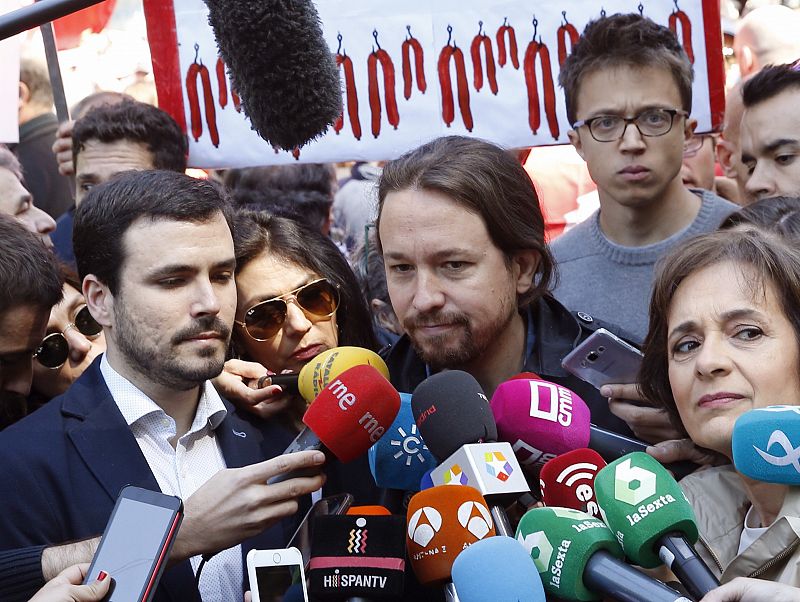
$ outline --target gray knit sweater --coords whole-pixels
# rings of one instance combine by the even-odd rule
[[[559,283],[553,295],[570,310],[586,312],[618,326],[643,342],[648,330],[648,311],[656,262],[676,245],[696,235],[715,230],[724,218],[737,209],[737,206],[708,191],[692,190],[702,198],[701,207],[694,221],[685,229],[658,243],[641,247],[625,247],[609,241],[601,230],[599,223],[599,211],[552,242],[551,247],[558,267]]]

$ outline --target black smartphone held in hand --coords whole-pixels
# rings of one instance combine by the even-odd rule
[[[84,583],[95,581],[101,570],[107,572],[112,580],[110,591],[103,601],[114,602],[147,602],[152,599],[183,517],[183,504],[180,498],[128,485],[121,491],[91,564]]]
[[[561,365],[564,369],[598,389],[607,384],[635,384],[638,380],[638,374],[643,355],[640,351],[602,327],[590,335],[564,358]]]
[[[306,568],[310,559],[311,537],[311,529],[314,516],[329,515],[340,515],[345,514],[352,504],[354,500],[353,496],[347,492],[342,494],[326,497],[319,500],[311,507],[303,519],[287,545],[287,549],[293,547],[298,549],[301,553],[304,567]]]

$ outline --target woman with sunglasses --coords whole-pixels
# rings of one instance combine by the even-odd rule
[[[91,315],[80,290],[80,284],[77,277],[68,268],[61,268],[65,281],[63,288],[63,300],[52,308],[48,322],[46,335],[34,354],[32,392],[29,398],[29,410],[33,410],[58,395],[64,393],[92,362],[99,355],[105,351],[106,347],[102,328]]]
[[[350,345],[376,350],[377,345],[369,314],[353,272],[335,245],[327,238],[292,219],[255,211],[244,211],[236,217],[234,236],[238,301],[231,348],[237,359],[227,361],[225,373],[214,382],[229,399],[264,418],[279,416],[296,429],[305,410],[305,402],[297,395],[284,395],[278,385],[258,389],[258,380],[266,373],[297,372],[320,353],[337,346]]]

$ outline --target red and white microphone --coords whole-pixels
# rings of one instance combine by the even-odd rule
[[[343,372],[323,389],[310,405],[303,417],[304,427],[283,454],[307,450],[321,450],[328,456],[334,456],[342,462],[349,462],[364,454],[385,432],[392,424],[398,413],[400,406],[400,395],[381,373],[370,365],[357,365]],[[279,475],[270,480],[270,484],[307,474],[303,471]]]
[[[586,448],[581,448],[563,454],[546,462],[540,473],[540,484],[542,499],[547,506],[570,508],[591,514],[596,517],[600,518],[600,513],[594,490],[594,479],[597,472],[606,466],[606,462],[596,451]]]

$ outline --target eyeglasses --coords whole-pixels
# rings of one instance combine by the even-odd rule
[[[88,339],[95,339],[102,331],[102,326],[95,321],[85,304],[76,312],[73,322],[69,323],[63,331],[47,335],[33,354],[33,358],[44,367],[50,369],[59,369],[65,364],[69,356],[69,344],[65,335],[69,329],[75,328]]]
[[[684,156],[690,158],[696,155],[702,148],[707,138],[713,139],[713,135],[709,134],[704,135],[694,135],[685,143],[683,152]]]
[[[312,322],[327,320],[334,314],[338,307],[340,300],[338,288],[325,279],[319,279],[288,292],[278,297],[260,302],[247,310],[244,321],[235,321],[236,325],[242,326],[251,338],[258,341],[268,340],[277,334],[286,320],[289,302],[294,302]]]
[[[675,109],[654,108],[645,111],[631,118],[624,117],[617,115],[601,115],[585,120],[577,121],[572,126],[574,130],[586,125],[589,129],[591,135],[597,142],[611,142],[621,139],[625,134],[628,125],[634,124],[642,136],[649,137],[656,137],[665,135],[671,130],[676,116],[688,117],[689,115],[686,111]]]

